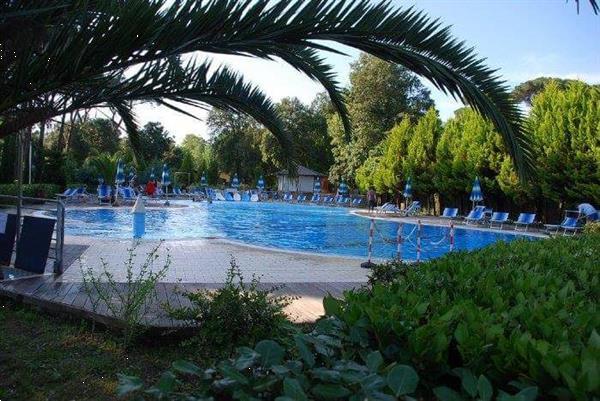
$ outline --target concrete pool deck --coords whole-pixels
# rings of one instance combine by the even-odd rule
[[[186,300],[180,292],[219,288],[225,280],[233,256],[246,282],[251,281],[253,274],[260,278],[262,289],[277,287],[276,294],[294,298],[286,310],[291,319],[297,322],[311,322],[323,315],[322,298],[329,294],[340,298],[346,290],[363,286],[366,282],[369,271],[360,267],[361,260],[356,258],[333,257],[306,253],[282,251],[239,244],[224,239],[178,240],[159,241],[153,240],[113,240],[79,236],[66,236],[65,241],[65,271],[59,276],[50,273],[51,267],[47,267],[47,274],[0,281],[0,295],[11,297],[50,310],[87,318],[109,324],[116,324],[105,309],[94,309],[91,300],[83,285],[83,270],[90,270],[97,277],[107,270],[113,275],[113,280],[123,286],[127,283],[125,263],[130,249],[135,248],[133,271],[134,275],[139,272],[148,253],[159,246],[158,257],[153,261],[152,270],[159,271],[169,257],[170,265],[165,275],[157,286],[158,298],[152,307],[147,324],[152,327],[167,328],[182,326],[181,322],[176,322],[166,317],[162,307],[164,303],[186,305]]]

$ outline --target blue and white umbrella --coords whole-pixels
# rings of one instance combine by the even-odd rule
[[[315,177],[315,179],[313,187],[313,192],[316,193],[320,193],[321,191],[321,184],[320,177]]]
[[[600,220],[600,214],[595,208],[595,207],[588,203],[583,203],[579,205],[578,206],[579,215],[584,216],[589,220],[592,221]]]
[[[117,169],[116,173],[115,182],[117,185],[122,184],[125,180],[124,172],[124,168],[123,164],[121,160],[119,160],[117,165]]]
[[[166,200],[165,205],[169,205],[168,196],[168,187],[171,183],[169,170],[167,165],[163,163],[162,176],[162,184],[165,188],[165,194]]]
[[[261,175],[258,180],[257,185],[258,189],[262,190],[260,191],[264,190],[265,186],[265,184],[264,177]]]
[[[235,174],[232,180],[231,185],[234,188],[238,188],[239,186],[239,181],[238,176],[239,175]]]
[[[347,184],[346,184],[344,179],[342,179],[338,190],[339,194],[340,194],[344,195],[348,193],[348,188]]]
[[[151,181],[155,180],[155,176],[154,169],[152,169],[150,175],[150,180],[153,180]]]
[[[170,175],[168,167],[166,164],[163,164],[162,175],[162,185],[166,187],[168,187],[171,183],[170,179]]]
[[[201,186],[206,187],[207,185],[207,181],[205,173],[203,173],[201,177],[200,182]]]
[[[478,202],[482,201],[484,197],[482,191],[480,182],[478,177],[475,178],[475,179],[469,199],[473,202],[473,205]]]
[[[412,178],[409,176],[405,185],[403,196],[406,198],[412,198]]]

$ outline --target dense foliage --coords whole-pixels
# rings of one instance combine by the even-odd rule
[[[40,198],[47,198],[54,199],[56,195],[60,192],[60,186],[53,184],[26,184],[22,186],[22,192],[23,196],[27,197]],[[16,184],[0,184],[0,194],[6,195],[17,196],[18,188]]]
[[[241,345],[253,344],[264,337],[277,338],[287,333],[288,323],[284,310],[291,300],[287,297],[273,295],[276,288],[261,289],[259,278],[253,276],[250,283],[246,283],[239,267],[233,258],[224,283],[221,288],[214,290],[201,290],[184,294],[190,302],[190,306],[186,306],[179,308],[170,308],[169,312],[172,317],[197,327],[197,333],[195,340],[203,345],[223,350],[230,350],[235,347]]]
[[[600,323],[598,308],[600,285],[597,267],[600,263],[600,238],[597,233],[578,237],[535,241],[527,240],[499,244],[471,253],[454,253],[416,266],[388,264],[374,271],[370,287],[347,292],[343,300],[324,298],[326,316],[308,333],[295,332],[287,341],[260,340],[253,348],[241,346],[233,356],[205,370],[190,362],[178,361],[149,388],[136,377],[121,375],[119,391],[123,394],[135,394],[142,399],[201,400],[209,399],[320,400],[343,399],[354,400],[437,399],[441,401],[479,400],[522,401],[539,398],[546,400],[587,400],[599,395],[600,336],[596,330]]]
[[[578,238],[562,238],[540,241],[517,241],[509,244],[501,243],[470,254],[455,253],[419,266],[399,266],[395,280],[389,266],[376,275],[385,279],[371,289],[347,293],[344,301],[328,311],[350,326],[358,325],[368,333],[369,347],[381,351],[386,360],[413,365],[418,372],[427,372],[427,380],[435,383],[457,367],[467,367],[476,374],[484,374],[496,385],[516,380],[526,380],[539,387],[540,393],[549,398],[586,400],[600,393],[600,336],[596,330],[600,327],[599,296],[600,236],[592,234]]]

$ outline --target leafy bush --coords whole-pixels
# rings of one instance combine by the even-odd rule
[[[54,184],[38,183],[36,184],[26,184],[22,185],[23,196],[27,197],[42,198],[48,198],[52,199],[55,198],[56,194],[60,192],[60,187]],[[4,195],[8,195],[17,196],[17,184],[0,184],[0,194]]]
[[[544,398],[587,400],[600,393],[600,336],[596,330],[600,325],[598,306],[600,294],[600,235],[585,235],[575,238],[561,238],[539,241],[518,241],[508,244],[502,242],[473,253],[456,253],[407,269],[391,284],[375,284],[372,288],[348,292],[345,301],[327,309],[328,313],[340,317],[349,327],[360,326],[368,333],[369,348],[380,350],[386,360],[412,365],[434,384],[457,367],[467,367],[477,374],[486,374],[494,384],[500,385],[518,379],[526,379],[538,385]]]
[[[387,263],[379,264],[371,268],[371,272],[368,278],[368,283],[372,285],[380,283],[391,283],[406,274],[406,270],[411,266],[404,263],[392,262]]]
[[[600,222],[596,222],[598,221],[594,222],[589,222],[585,224],[584,229],[584,233],[589,234],[600,234]]]
[[[262,340],[253,348],[239,347],[234,358],[221,361],[215,368],[203,369],[194,364],[184,361],[174,361],[171,369],[163,374],[156,384],[147,389],[138,377],[119,375],[119,395],[137,395],[136,399],[181,400],[263,400],[294,401],[350,399],[354,401],[369,400],[392,401],[397,399],[414,400],[411,396],[423,396],[423,391],[418,374],[412,367],[394,362],[386,363],[380,352],[363,349],[360,344],[367,341],[363,332],[353,330],[336,318],[328,318],[318,322],[310,334],[294,334],[294,345],[287,350],[274,340]],[[433,389],[439,400],[472,400],[491,401],[494,396],[494,391],[488,379],[483,376],[476,378],[469,370],[461,369],[454,372],[459,378],[456,391],[446,386]],[[514,397],[497,390],[495,399],[499,401],[531,401],[536,398],[537,390],[534,386],[520,390]]]
[[[97,273],[93,268],[81,266],[84,289],[89,297],[94,313],[100,308],[107,310],[111,316],[120,320],[122,325],[122,333],[123,345],[128,346],[142,333],[149,322],[149,314],[152,302],[156,297],[156,285],[166,274],[170,266],[171,260],[169,249],[163,265],[158,269],[154,269],[154,264],[158,259],[161,242],[149,252],[139,267],[135,266],[136,249],[139,245],[138,241],[132,248],[128,249],[128,257],[123,263],[126,274],[126,281],[122,283],[116,281],[107,262],[101,258],[102,269]]]
[[[196,292],[183,294],[191,301],[192,306],[169,310],[171,316],[177,319],[187,321],[198,326],[198,334],[197,339],[210,345],[225,348],[230,350],[239,345],[252,344],[259,340],[266,338],[275,338],[286,333],[290,325],[284,312],[284,308],[290,303],[292,298],[272,295],[277,288],[265,290],[259,289],[260,281],[255,275],[249,284],[245,283],[243,276],[236,262],[233,258],[223,287],[216,290],[201,290]]]

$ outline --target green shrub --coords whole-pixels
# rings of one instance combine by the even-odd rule
[[[348,292],[345,301],[328,312],[338,316],[350,327],[360,325],[368,334],[370,348],[380,350],[387,360],[412,365],[433,383],[448,375],[453,368],[466,366],[476,374],[485,374],[498,385],[522,378],[538,385],[543,398],[587,400],[600,394],[600,336],[596,330],[600,325],[598,306],[600,295],[600,235],[585,235],[580,237],[533,241],[516,241],[509,244],[502,242],[473,253],[457,253],[407,269],[391,284],[375,284],[372,288]]]
[[[425,399],[422,394],[431,395],[431,391],[423,388],[418,374],[411,366],[395,363],[386,363],[380,351],[369,351],[360,347],[360,341],[367,341],[335,317],[318,321],[311,334],[294,334],[294,344],[286,349],[273,340],[262,340],[253,348],[239,347],[234,358],[223,360],[213,368],[205,369],[186,361],[175,361],[154,385],[147,388],[138,377],[119,375],[118,393],[122,396],[136,395],[138,400],[250,400],[302,401],[315,400],[378,400],[383,401],[404,400]],[[533,401],[537,395],[537,389],[530,386],[516,391],[515,397],[493,389],[488,379],[483,376],[476,377],[467,369],[458,369],[453,372],[456,390],[446,386],[436,387],[433,391],[441,401],[479,400],[484,401]]]
[[[183,294],[191,301],[192,306],[168,310],[173,318],[186,321],[198,326],[198,333],[196,339],[209,346],[215,346],[220,349],[231,350],[237,346],[251,344],[265,338],[275,338],[286,333],[290,325],[284,312],[284,308],[290,303],[292,298],[272,295],[277,288],[265,290],[259,289],[260,281],[255,275],[249,284],[245,282],[240,270],[233,258],[223,287],[216,290],[201,290],[196,292]]]
[[[380,283],[391,283],[406,274],[406,270],[411,266],[403,263],[393,262],[389,262],[387,263],[379,264],[372,267],[371,271],[368,278],[368,283],[372,285]]]
[[[584,229],[584,233],[587,234],[600,234],[600,222],[596,221],[597,222],[589,222],[585,224]]]
[[[22,185],[23,196],[27,197],[42,198],[48,198],[53,199],[57,196],[55,195],[60,192],[60,187],[54,184],[38,183],[36,184],[26,184]],[[17,196],[17,184],[0,184],[0,195],[8,195]]]

